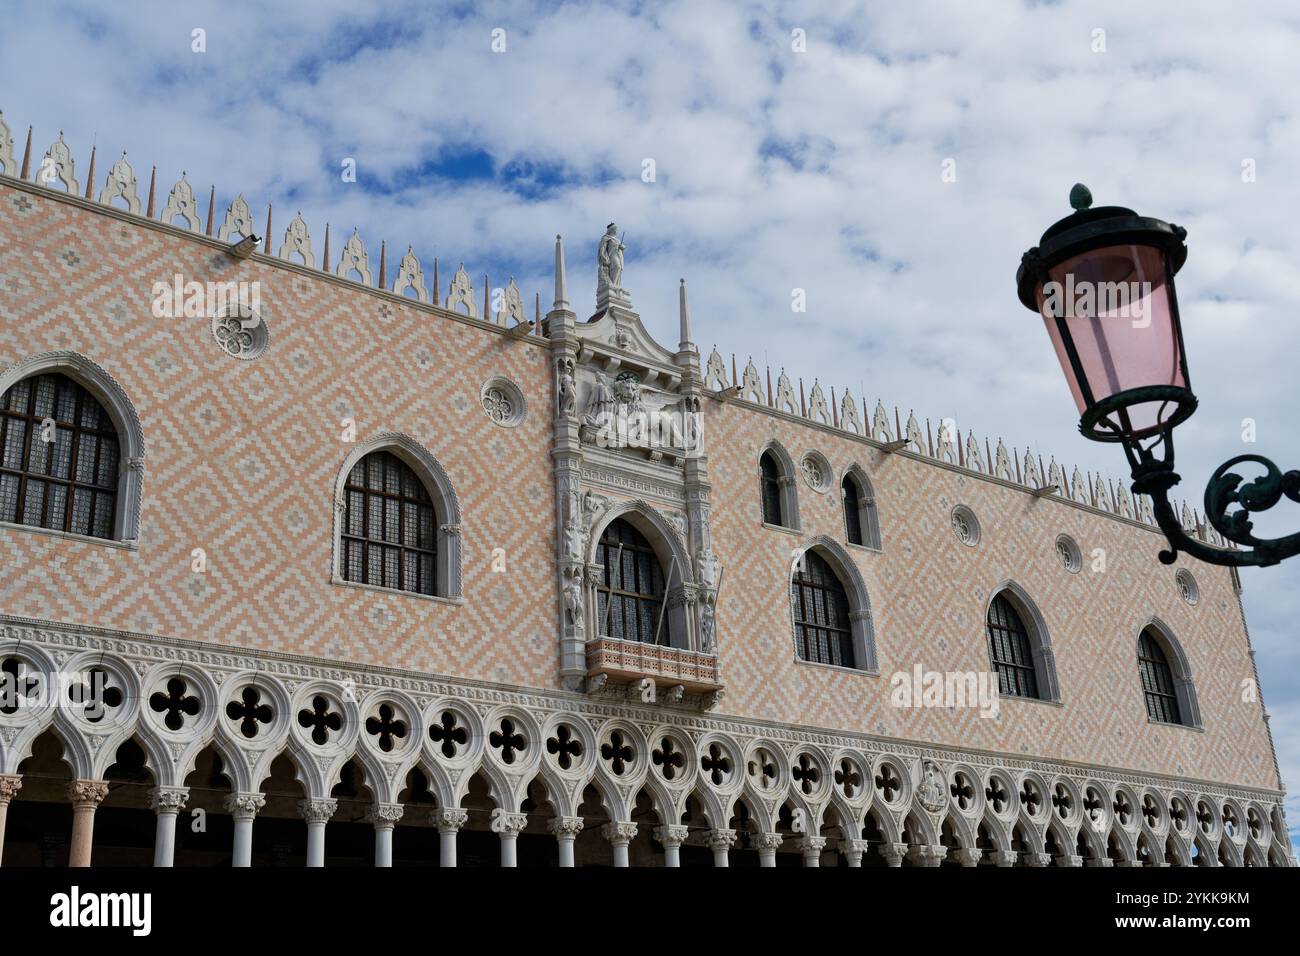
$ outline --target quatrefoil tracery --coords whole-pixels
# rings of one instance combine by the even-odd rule
[[[313,697],[310,708],[302,708],[297,715],[299,726],[310,731],[311,740],[318,746],[325,746],[329,741],[331,732],[338,733],[342,728],[342,719],[340,714],[331,709],[330,701],[323,695],[318,694]]]
[[[492,731],[489,735],[489,743],[491,747],[499,751],[502,762],[508,765],[513,764],[516,759],[516,755],[524,753],[527,748],[527,742],[525,736],[517,730],[514,722],[509,718],[501,718],[499,725],[499,730]]]
[[[386,703],[380,705],[378,715],[367,718],[365,725],[367,733],[378,738],[379,748],[386,753],[391,752],[396,745],[397,741],[406,738],[408,731],[407,723],[400,719],[391,705]]]
[[[572,728],[566,724],[560,724],[556,729],[555,734],[547,740],[546,745],[547,752],[554,756],[559,767],[564,770],[570,770],[583,753],[583,747],[581,742],[576,736]]]
[[[173,731],[180,731],[184,726],[186,717],[195,717],[201,712],[201,704],[198,698],[187,693],[188,688],[185,680],[178,676],[168,680],[165,693],[161,691],[156,692],[149,697],[149,708],[158,714],[165,714],[163,721],[166,727]]]
[[[259,724],[270,724],[273,719],[273,711],[270,706],[261,702],[261,694],[257,687],[251,685],[244,688],[239,701],[232,701],[227,704],[226,713],[229,720],[239,722],[240,731],[245,738],[255,739],[260,731]]]
[[[466,729],[460,725],[458,714],[452,710],[444,710],[437,722],[430,725],[428,733],[430,738],[435,744],[440,744],[440,750],[443,756],[448,759],[454,759],[463,747],[467,746],[469,739],[469,735]]]

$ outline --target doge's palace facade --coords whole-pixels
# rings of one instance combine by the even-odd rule
[[[0,688],[0,864],[315,865],[1292,866],[1278,772],[1234,572],[1205,564],[1160,565],[1161,535],[1127,487],[835,388],[701,351],[683,281],[675,348],[650,337],[624,280],[624,245],[615,223],[595,243],[596,302],[589,302],[590,246],[556,245],[550,310],[459,265],[368,247],[356,231],[313,237],[300,215],[279,230],[241,195],[219,205],[185,180],[141,184],[123,155],[97,186],[93,154],[84,178],[62,134],[41,157],[17,145],[0,115]],[[1185,525],[1215,545],[1214,531],[1184,506]]]

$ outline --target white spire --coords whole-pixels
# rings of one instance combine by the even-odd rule
[[[570,307],[567,297],[567,288],[562,240],[561,236],[557,233],[555,245],[555,300],[553,306],[553,311],[568,311]]]
[[[692,339],[688,307],[686,284],[684,278],[680,280],[679,295],[680,325],[680,339],[678,351],[697,351]]]

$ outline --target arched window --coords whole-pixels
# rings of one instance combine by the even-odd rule
[[[863,531],[860,511],[861,503],[861,497],[860,490],[856,481],[851,475],[846,474],[842,482],[842,493],[847,541],[852,544],[863,545]]]
[[[1004,594],[998,593],[989,605],[987,623],[990,657],[993,669],[998,674],[1000,695],[1036,699],[1040,697],[1033,649],[1028,631],[1020,614]]]
[[[389,451],[375,451],[360,459],[350,470],[344,488],[344,511],[342,533],[342,578],[347,581],[430,595],[436,594],[437,539],[438,517],[428,490],[410,466]]]
[[[849,667],[857,667],[848,595],[834,570],[825,559],[813,551],[806,551],[795,569],[791,582],[791,599],[794,628],[795,653],[800,660]]]
[[[874,497],[870,483],[854,469],[846,473],[841,483],[846,535],[846,539],[849,543],[877,550],[881,548],[879,525],[877,517]]]
[[[781,482],[781,470],[772,451],[766,451],[760,458],[762,514],[764,523],[780,526],[784,525],[783,516]]]
[[[19,380],[5,391],[0,403],[0,520],[112,540],[117,532],[119,480],[122,466],[120,440],[109,414],[92,393],[73,379],[57,372],[48,372]]]
[[[1149,627],[1140,634],[1138,649],[1138,664],[1148,718],[1153,721],[1177,724],[1183,723],[1172,671],[1165,653],[1153,631]]]
[[[599,633],[617,639],[670,646],[670,623],[664,611],[665,582],[658,556],[646,538],[628,521],[618,517],[607,525],[598,543],[597,562],[604,566],[603,579],[596,589]]]

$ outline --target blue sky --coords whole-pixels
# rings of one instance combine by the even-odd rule
[[[376,265],[380,241],[492,277],[494,287],[513,274],[527,300],[548,290],[553,235],[567,238],[571,296],[579,313],[594,307],[594,246],[612,218],[628,233],[626,284],[653,333],[675,343],[677,277],[688,278],[697,342],[759,363],[933,418],[1120,479],[1121,455],[1077,436],[1074,411],[1039,322],[1016,302],[1013,278],[1020,255],[1067,206],[1070,185],[1086,181],[1100,204],[1126,204],[1189,228],[1190,262],[1178,278],[1192,373],[1202,409],[1180,431],[1179,466],[1193,502],[1219,461],[1250,451],[1300,466],[1294,365],[1300,128],[1294,105],[1300,18],[1286,3],[814,3],[385,3],[102,3],[10,2],[0,44],[0,106],[19,146],[31,122],[37,156],[64,129],[82,177],[92,141],[99,147],[96,188],[124,148],[145,190],[150,165],[158,165],[160,200],[184,168],[200,197],[215,182],[219,210],[242,191],[260,224],[274,201],[276,246],[292,214],[301,209],[319,250],[327,220],[339,244],[357,226]],[[1284,779],[1300,780],[1300,652],[1291,632],[1300,612],[1300,558],[1288,566],[1243,572],[1246,607]],[[1282,505],[1259,523],[1266,534],[1300,529],[1300,510]],[[1242,444],[1242,419],[1255,419],[1258,444]],[[791,312],[792,290],[806,290],[808,312]],[[191,50],[194,29],[206,30],[206,53]],[[357,162],[357,182],[341,180],[345,158]],[[794,29],[806,32],[806,52],[791,49]],[[493,30],[504,30],[505,52],[493,52]],[[940,177],[946,159],[955,161],[956,181]],[[655,160],[655,181],[642,180],[645,159]],[[1288,801],[1294,836],[1300,802]]]

